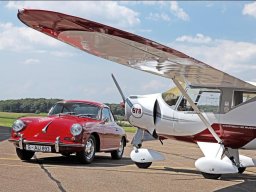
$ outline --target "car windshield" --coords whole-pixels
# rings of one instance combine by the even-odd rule
[[[95,119],[100,119],[100,107],[99,107],[95,105],[84,103],[75,103],[71,102],[73,103],[58,103],[50,109],[49,113],[48,115],[65,114],[74,115],[83,117],[87,117]]]

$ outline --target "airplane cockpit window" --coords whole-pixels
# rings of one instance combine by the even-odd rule
[[[256,92],[250,92],[238,91],[234,91],[232,106],[233,107],[234,107],[251,99],[255,97],[256,97]]]
[[[180,93],[179,89],[176,87],[174,87],[172,88],[167,91],[163,93],[162,92],[162,97],[163,99],[170,107],[175,108],[175,106],[181,94]]]
[[[190,96],[193,101],[197,106],[201,112],[211,112],[215,113],[219,112],[220,104],[220,98],[221,94],[220,90],[216,89],[196,88],[192,88],[187,90],[188,95]],[[182,98],[179,103],[177,109],[179,111],[193,111],[193,109],[190,105],[185,98]]]

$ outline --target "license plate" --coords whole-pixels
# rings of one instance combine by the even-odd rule
[[[51,147],[49,146],[35,145],[31,145],[27,144],[26,146],[26,150],[34,151],[45,152],[51,152]]]

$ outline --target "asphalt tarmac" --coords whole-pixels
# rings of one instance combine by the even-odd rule
[[[159,141],[143,143],[143,146],[157,150],[163,153],[167,157],[165,161],[153,163],[149,169],[138,169],[129,158],[132,147],[129,143],[126,148],[123,160],[112,160],[109,154],[105,153],[98,153],[93,163],[89,165],[83,165],[78,162],[74,155],[68,157],[64,157],[58,154],[41,153],[37,153],[30,162],[20,161],[16,155],[14,146],[6,140],[9,136],[9,128],[0,128],[0,191],[7,192],[11,191],[14,192],[26,191],[53,192],[64,191],[78,192],[82,191],[91,192],[95,191],[100,192],[123,192],[127,191],[146,192],[156,191],[165,192],[188,191],[205,192],[209,191],[224,192],[247,191],[256,191],[256,168],[249,168],[242,174],[231,174],[222,176],[220,180],[210,180],[204,179],[200,173],[194,168],[194,161],[202,156],[200,149],[194,144],[180,142],[172,140],[165,140],[163,147]],[[253,157],[255,156],[255,151],[242,151],[241,154]],[[129,141],[133,134],[128,134]]]

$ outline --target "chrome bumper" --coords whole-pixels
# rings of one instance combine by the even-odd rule
[[[29,144],[40,145],[44,145],[53,146],[56,152],[59,152],[60,151],[60,147],[75,147],[82,148],[86,145],[82,144],[69,144],[61,143],[60,141],[60,137],[56,137],[56,138],[55,142],[44,142],[32,141],[26,140],[22,137],[24,136],[22,134],[18,140],[13,139],[9,139],[8,141],[13,143],[16,144],[17,147],[21,149],[24,149],[24,144]]]

